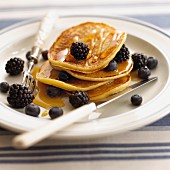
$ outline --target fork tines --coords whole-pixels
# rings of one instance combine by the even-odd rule
[[[25,71],[24,74],[23,78],[22,85],[26,87],[32,92],[34,91],[35,87],[35,81],[33,77],[29,72]]]

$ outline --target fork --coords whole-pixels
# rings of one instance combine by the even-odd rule
[[[43,45],[47,39],[54,25],[57,18],[55,11],[49,11],[44,17],[41,22],[37,34],[35,38],[35,41],[33,46],[31,50],[30,56],[30,60],[28,64],[28,69],[25,71],[24,72],[23,78],[21,84],[29,89],[30,89],[31,92],[34,92],[35,86],[35,81],[32,75],[31,74],[31,70],[33,69],[34,65],[38,63],[38,58],[42,51]]]

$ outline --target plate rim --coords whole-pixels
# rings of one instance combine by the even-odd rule
[[[168,33],[163,29],[155,25],[148,22],[137,19],[130,17],[122,16],[118,16],[102,15],[63,15],[58,18],[65,18],[82,17],[97,18],[114,19],[126,21],[133,23],[138,23],[136,24],[142,25],[155,30],[163,34],[169,38],[170,38],[170,34]],[[13,29],[21,26],[27,24],[31,24],[31,23],[40,21],[42,19],[42,15],[41,17],[37,17],[30,19],[24,20],[6,27],[1,30],[0,31],[0,35]]]

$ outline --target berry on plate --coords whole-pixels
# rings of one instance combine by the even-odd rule
[[[29,55],[31,55],[31,51],[27,51],[26,55],[25,55],[27,60],[31,60],[31,56]]]
[[[136,94],[132,96],[131,97],[131,102],[134,106],[138,106],[141,105],[142,101],[143,100],[141,96],[137,94]]]
[[[9,89],[10,86],[9,85],[7,82],[1,82],[0,85],[0,92],[7,93]]]
[[[147,64],[147,56],[143,55],[145,54],[139,53],[136,53],[132,54],[132,59],[134,63],[133,70],[136,70],[142,68],[140,67],[145,67]]]
[[[53,106],[55,107],[52,107],[49,111],[49,116],[52,118],[50,119],[54,119],[63,115],[63,111],[61,107]]]
[[[151,74],[151,72],[149,68],[147,67],[141,67],[138,71],[138,77],[142,79],[148,79],[148,78]]]
[[[13,58],[11,58],[11,59],[7,61],[5,68],[6,72],[10,74],[11,75],[16,75],[20,74],[23,70],[24,66],[24,61],[22,59],[15,57]]]
[[[42,57],[44,60],[48,60],[48,50],[45,50],[41,52],[42,56]]]
[[[61,95],[62,89],[60,89],[60,88],[49,85],[50,86],[48,86],[46,91],[48,96],[51,97],[56,97]]]
[[[89,103],[89,97],[87,93],[83,91],[77,90],[73,92],[69,97],[69,101],[73,107],[77,108],[81,106]]]
[[[25,112],[26,114],[31,116],[38,117],[38,116],[40,113],[40,107],[37,105],[33,103],[28,104],[25,108]]]
[[[155,57],[148,57],[147,62],[147,66],[149,69],[153,69],[157,67],[158,61]]]
[[[34,95],[33,94],[28,88],[23,86],[20,84],[14,84],[10,86],[9,91],[9,96],[7,98],[8,103],[13,107],[16,108],[23,108],[29,104],[32,103],[33,99],[34,99]]]

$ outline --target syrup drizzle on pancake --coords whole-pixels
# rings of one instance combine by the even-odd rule
[[[116,79],[124,76],[130,73],[133,67],[133,64],[132,59],[130,56],[129,60],[119,63],[118,62],[118,66],[117,70],[111,71],[106,71],[103,69],[96,72],[90,73],[87,74],[73,71],[69,70],[65,70],[74,77],[84,80],[93,81],[103,81]]]
[[[58,77],[61,70],[54,69],[50,64],[49,61],[46,61],[41,67],[39,72],[36,75],[36,79],[41,82],[47,84],[55,86],[69,91],[80,90],[86,91],[89,90],[94,89],[98,87],[107,83],[109,81],[90,81],[78,79],[73,77],[72,79],[67,82],[60,81]]]
[[[109,32],[105,33],[104,31],[106,30],[104,28],[97,30],[98,29],[93,29],[91,33],[92,34],[90,34],[84,38],[83,42],[87,43],[90,49],[85,65],[87,66],[91,64],[91,63],[95,63],[98,59],[98,57],[103,58],[104,58],[108,55],[106,55],[107,51],[110,51],[106,48],[107,49],[103,49],[103,44],[104,46],[105,41],[108,37],[109,36],[113,36],[111,37],[110,46],[112,47],[116,46],[121,36],[121,32],[119,31],[113,32]],[[64,48],[66,49],[62,50],[56,54],[58,60],[62,62],[66,61],[65,60],[69,61],[73,61],[75,60],[73,56],[71,56],[69,48]],[[71,40],[70,46],[71,44],[71,43],[76,42],[80,39],[78,38],[80,37],[76,36]],[[103,51],[105,55],[101,55],[101,54]]]
[[[53,67],[59,67],[65,69],[81,72],[85,73],[89,73],[97,71],[103,68],[112,60],[123,44],[125,42],[127,35],[126,33],[118,30],[105,24],[101,23],[86,22],[86,23],[81,24],[70,28],[61,33],[61,34],[53,44],[49,51],[49,60]],[[70,48],[72,43],[77,41],[80,42],[87,44],[90,50],[85,60],[76,60],[70,53]]]

